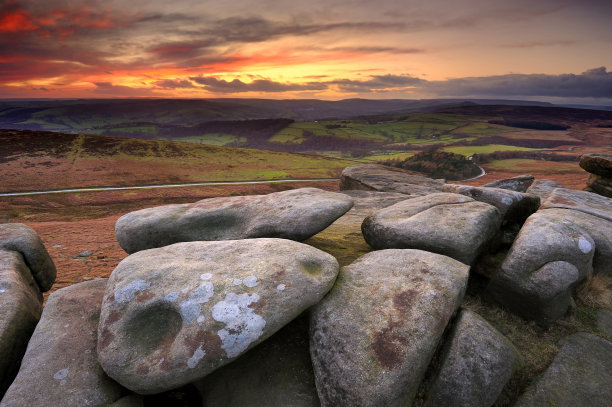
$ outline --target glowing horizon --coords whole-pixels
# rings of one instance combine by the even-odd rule
[[[109,98],[124,97],[197,98],[233,97],[345,99],[350,98],[410,98],[475,97],[612,103],[612,75],[605,67],[612,67],[610,18],[612,14],[612,3],[601,0],[589,0],[578,3],[569,0],[515,1],[511,5],[501,0],[432,1],[428,2],[384,0],[374,3],[367,1],[313,0],[305,4],[275,0],[237,0],[233,2],[183,0],[168,4],[159,0],[130,2],[92,0],[58,1],[9,0],[0,2],[0,98]]]

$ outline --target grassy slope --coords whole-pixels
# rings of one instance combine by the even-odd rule
[[[259,150],[232,148],[157,140],[128,139],[97,136],[63,134],[42,132],[1,130],[0,135],[0,171],[3,175],[0,191],[22,191],[73,187],[157,184],[186,182],[337,177],[343,168],[353,162],[316,156]]]

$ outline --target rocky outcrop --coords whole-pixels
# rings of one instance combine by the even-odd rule
[[[202,378],[218,368],[232,361],[276,332],[306,309],[319,301],[331,287],[338,272],[338,263],[331,255],[301,243],[280,239],[251,239],[236,241],[208,242],[186,242],[136,253],[124,259],[112,273],[103,301],[98,335],[98,358],[105,372],[124,386],[138,393],[150,394],[172,389]]]
[[[506,189],[518,192],[526,192],[529,187],[531,186],[535,179],[534,175],[525,174],[510,178],[498,180],[490,183],[484,184],[483,187],[487,187],[496,188]]]
[[[442,353],[441,363],[426,401],[424,405],[428,407],[444,406],[449,407],[491,407],[514,372],[521,364],[521,356],[511,342],[480,316],[468,310],[462,310],[455,323]]]
[[[40,321],[29,344],[17,377],[7,392],[0,406],[5,407],[16,407],[27,406],[31,407],[60,406],[104,406],[117,400],[125,393],[124,389],[105,374],[98,364],[96,354],[96,343],[100,306],[106,285],[106,279],[96,279],[67,287],[55,292],[49,297]],[[32,392],[32,383],[36,383],[36,390]]]
[[[468,266],[448,257],[418,250],[383,250],[366,254],[350,265],[343,268],[334,287],[328,296],[313,308],[311,316],[311,340],[310,347],[319,397],[323,406],[404,406],[410,404],[448,322],[459,305],[467,284]]]
[[[24,262],[23,257],[19,252],[0,250],[0,399],[12,382],[18,370],[21,359],[26,350],[28,341],[38,322],[42,311],[42,298],[37,285],[29,269]]]
[[[341,175],[340,190],[362,190],[386,192],[393,192],[419,196],[441,191],[444,182],[440,180],[436,180],[420,175],[400,170],[373,164],[367,164],[348,167],[344,169]]]
[[[36,232],[27,226],[19,223],[5,223],[0,225],[0,249],[19,252],[22,255],[25,262],[42,292],[48,291],[54,283],[56,276],[56,268],[42,241]]]
[[[610,385],[612,378],[612,342],[587,333],[576,333],[561,340],[559,344],[561,349],[545,372],[527,390],[516,403],[514,407],[558,406],[563,407],[608,407],[612,398],[612,386]]]
[[[117,221],[115,230],[118,242],[126,252],[133,253],[142,250],[164,246],[179,242],[196,241],[211,241],[269,237],[302,241],[321,231],[351,208],[353,202],[348,196],[313,188],[303,188],[264,195],[225,197],[205,199],[192,204],[169,205],[145,209],[126,214]]]
[[[410,248],[424,250],[448,256],[470,265],[490,242],[498,230],[501,222],[500,212],[493,206],[459,194],[443,193],[436,193],[421,197],[407,200],[377,211],[363,221],[362,230],[366,242],[375,249],[402,248]]]
[[[549,209],[553,208],[564,209],[568,209],[581,212],[601,218],[608,221],[612,221],[612,199],[588,192],[562,188],[553,190],[546,200],[542,201],[541,209]]]
[[[564,188],[563,185],[555,181],[543,179],[536,179],[527,190],[526,193],[538,196],[541,198],[541,201],[544,201],[550,194],[554,189],[560,188]]]
[[[522,223],[526,218],[537,210],[540,204],[540,200],[537,196],[509,190],[497,188],[490,188],[469,186],[453,184],[448,184],[443,187],[443,191],[464,195],[472,198],[477,201],[487,203],[497,208],[502,216],[502,220],[504,224],[513,223]]]
[[[592,154],[583,154],[580,159],[580,166],[588,172],[590,173],[589,177],[587,181],[587,186],[586,190],[608,197],[612,198],[612,154]]]
[[[495,299],[523,317],[534,320],[545,326],[563,315],[570,304],[572,289],[591,272],[612,273],[612,205],[611,199],[587,192],[564,189],[555,189],[544,202],[539,210],[527,220],[513,244],[500,269],[493,276],[488,290]]]
[[[198,383],[203,396],[203,405],[207,407],[252,407],[269,406],[314,407],[320,406],[315,384],[314,374],[309,352],[308,315],[303,315],[292,322],[268,339],[234,362],[217,370]]]

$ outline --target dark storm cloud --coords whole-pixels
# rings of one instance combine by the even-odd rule
[[[193,88],[195,87],[193,83],[187,80],[161,80],[156,82],[155,81],[155,85],[162,88],[168,89]]]
[[[605,66],[588,70],[579,75],[571,74],[554,75],[538,74],[516,74],[482,77],[461,78],[444,81],[426,82],[423,88],[440,96],[472,97],[509,96],[515,97],[522,96],[572,97],[612,98],[612,72],[607,72]]]
[[[222,80],[212,77],[190,77],[192,81],[202,86],[211,92],[228,93],[255,92],[279,92],[298,91],[323,90],[327,88],[327,84],[314,82],[304,84],[298,83],[282,83],[266,79],[260,79],[247,83],[237,79],[230,81]]]
[[[368,92],[389,89],[403,88],[423,85],[427,81],[408,75],[375,75],[366,80],[353,80],[345,79],[335,80],[327,83],[338,86],[342,91],[353,92]]]

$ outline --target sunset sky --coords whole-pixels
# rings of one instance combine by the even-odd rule
[[[442,97],[526,99],[593,104],[612,104],[612,35],[612,1],[608,0],[308,0],[222,0],[130,0],[0,0],[0,98],[49,98],[172,97],[185,98],[238,97],[339,99],[348,98],[438,98]]]

